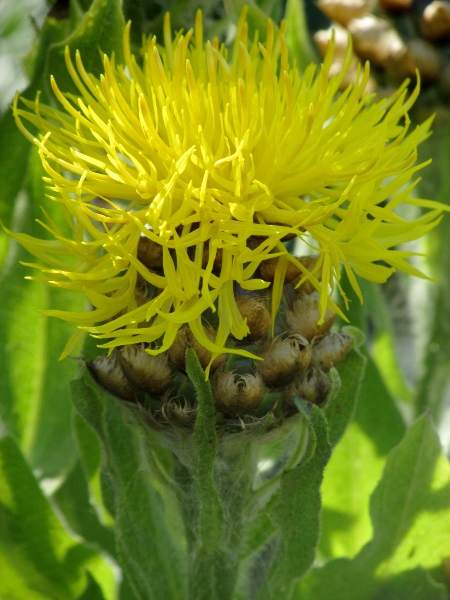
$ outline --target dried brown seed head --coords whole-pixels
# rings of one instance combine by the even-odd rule
[[[265,389],[261,375],[258,373],[239,374],[234,372],[226,372],[218,371],[212,379],[212,388],[217,409],[231,416],[240,415],[251,413],[257,409],[263,398]]]
[[[147,353],[142,345],[127,345],[122,348],[119,353],[119,358],[122,369],[128,379],[138,388],[153,395],[160,395],[168,388],[172,380],[172,371],[169,365],[168,357],[165,353],[154,356]]]
[[[105,356],[98,356],[88,365],[99,384],[112,393],[126,400],[133,401],[135,397],[132,385],[125,375],[122,369],[115,351],[109,357]]]
[[[311,357],[311,347],[307,339],[300,335],[294,333],[292,334],[279,336],[263,346],[259,353],[264,360],[258,363],[258,370],[262,377],[266,385],[272,388],[282,388],[288,385],[297,377],[306,371],[309,365]]]
[[[211,360],[212,353],[199,343],[191,331],[188,325],[183,325],[178,331],[174,341],[169,350],[169,357],[171,362],[177,367],[181,369],[185,369],[185,363],[186,349],[189,347],[193,348],[203,369],[205,369]],[[213,371],[223,364],[226,360],[225,354],[221,354],[215,359],[211,366],[211,371]],[[207,337],[213,342],[216,340],[216,332],[211,326],[204,327],[204,331]]]
[[[270,313],[265,302],[256,296],[241,295],[236,298],[236,303],[239,311],[243,318],[246,319],[250,333],[246,336],[245,340],[255,341],[259,340],[265,335],[269,328],[271,323]]]
[[[319,325],[318,322],[321,316],[319,306],[320,295],[317,291],[312,293],[300,295],[299,299],[293,304],[292,311],[286,311],[285,316],[287,325],[290,330],[301,335],[309,341],[316,337],[322,336],[328,333],[336,317],[336,313],[328,308],[324,316],[324,322]]]
[[[346,334],[336,333],[330,333],[323,338],[316,344],[312,346],[311,364],[318,367],[325,372],[329,371],[331,367],[343,360],[351,348],[354,342],[354,338]]]

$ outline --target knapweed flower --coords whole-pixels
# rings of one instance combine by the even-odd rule
[[[332,42],[321,68],[311,64],[302,74],[291,62],[282,24],[277,32],[269,20],[264,44],[257,35],[249,42],[244,10],[237,25],[234,47],[230,51],[216,39],[205,42],[200,11],[193,30],[172,36],[167,14],[162,48],[154,37],[145,40],[139,60],[130,53],[129,25],[124,36],[125,64],[116,64],[114,59],[104,56],[104,74],[98,78],[87,72],[78,52],[74,61],[67,50],[65,63],[79,94],[65,93],[52,78],[51,84],[60,109],[16,98],[13,112],[23,133],[38,146],[51,199],[59,203],[72,233],[68,238],[50,219],[43,225],[56,239],[47,242],[20,233],[13,236],[40,260],[41,282],[85,294],[93,309],[83,313],[48,310],[45,314],[71,321],[100,339],[106,348],[143,343],[152,355],[170,349],[180,328],[187,325],[198,342],[215,356],[225,351],[253,356],[238,346],[226,347],[229,337],[242,341],[250,330],[237,304],[236,295],[250,294],[270,299],[272,321],[280,304],[286,272],[292,265],[298,269],[296,285],[307,284],[320,295],[318,315],[323,319],[327,308],[343,314],[331,297],[344,269],[356,293],[362,299],[356,276],[383,283],[395,269],[421,275],[406,259],[412,254],[396,247],[421,236],[438,223],[442,207],[437,203],[413,197],[413,174],[426,164],[415,165],[418,145],[429,136],[430,120],[410,131],[408,111],[419,93],[418,85],[409,98],[406,82],[392,97],[378,102],[365,93],[370,66],[359,72],[356,84],[337,95],[352,56],[348,53],[341,72],[329,78],[333,55]],[[309,267],[289,253],[284,242],[295,237],[304,242],[315,257]],[[423,216],[409,222],[402,216],[401,207],[407,204],[429,209]],[[263,266],[276,258],[272,277],[263,277]],[[25,120],[40,131],[37,138],[24,127]]]

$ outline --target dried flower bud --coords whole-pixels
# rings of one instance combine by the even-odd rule
[[[141,236],[138,243],[137,253],[137,257],[140,262],[150,270],[159,270],[163,268],[163,251],[162,246],[154,242],[145,236]]]
[[[258,369],[266,385],[272,388],[281,388],[288,385],[308,368],[311,358],[311,347],[307,339],[298,334],[294,333],[290,335],[281,335],[262,347],[259,354],[264,360],[258,364]]]
[[[370,2],[367,0],[318,0],[318,7],[332,20],[345,26],[351,20],[355,18],[359,18],[366,14],[370,11]]]
[[[212,380],[212,387],[217,409],[222,412],[232,415],[238,415],[250,413],[256,410],[261,402],[265,391],[263,380],[259,373],[251,374],[240,374],[233,372],[225,372],[219,371],[214,376]]]
[[[424,37],[432,41],[448,39],[450,35],[450,2],[445,0],[434,0],[425,8],[420,25],[421,31]]]
[[[363,60],[368,60],[372,63],[381,66],[385,66],[392,56],[401,51],[405,44],[396,30],[386,21],[368,14],[368,16],[350,21],[348,25],[348,29],[352,35],[355,53]]]
[[[127,378],[138,388],[153,395],[161,395],[169,386],[172,379],[172,372],[168,362],[168,358],[166,354],[161,354],[154,356],[147,353],[142,345],[126,345],[120,351],[119,358],[122,369]]]
[[[334,333],[330,333],[312,347],[311,361],[311,365],[319,367],[322,371],[327,372],[335,365],[345,358],[352,346],[354,341],[354,338],[346,334]]]
[[[292,387],[287,395],[286,400],[289,406],[293,403],[293,397],[294,395],[319,406],[326,398],[331,389],[331,382],[324,372],[322,372],[317,366],[312,366],[304,376],[300,382]]]
[[[119,360],[115,351],[109,357],[105,356],[98,356],[88,365],[100,385],[112,393],[121,398],[126,400],[133,401],[135,397],[132,385],[123,372]]]
[[[320,296],[318,292],[312,292],[314,293],[301,295],[298,300],[294,302],[292,311],[286,311],[285,316],[287,325],[290,330],[301,335],[309,341],[316,337],[322,336],[328,333],[336,317],[336,313],[328,308],[324,316],[324,322],[319,325],[318,322],[321,316],[319,306]]]
[[[186,427],[191,427],[195,422],[196,414],[197,410],[188,403],[182,405],[175,400],[171,399],[164,403],[161,408],[163,418],[169,423],[175,425]]]
[[[178,331],[175,339],[169,350],[169,357],[172,363],[177,367],[181,369],[185,369],[185,361],[186,349],[189,347],[193,348],[203,369],[205,369],[211,360],[212,353],[200,344],[195,337],[188,326],[184,324]],[[211,366],[212,371],[216,369],[226,361],[226,357],[224,353],[215,359]],[[216,340],[216,333],[214,329],[209,326],[203,329],[207,337],[213,342]]]
[[[260,340],[266,333],[269,328],[271,321],[270,313],[264,301],[262,301],[258,296],[241,295],[236,298],[236,303],[239,311],[243,318],[246,319],[250,333],[246,336],[245,340],[255,341]]]

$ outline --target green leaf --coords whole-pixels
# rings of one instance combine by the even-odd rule
[[[193,349],[188,348],[186,352],[186,371],[196,391],[198,406],[194,432],[194,454],[193,473],[198,509],[198,530],[194,546],[191,550],[190,579],[190,598],[210,600],[230,597],[234,579],[228,563],[228,556],[221,544],[224,532],[224,511],[215,480],[215,470],[218,448],[216,428],[216,410],[210,384],[205,378],[205,374]]]
[[[67,476],[62,484],[53,495],[52,499],[65,518],[71,530],[87,542],[101,550],[106,552],[112,557],[116,556],[114,534],[112,528],[104,526],[100,521],[99,517],[90,501],[89,491],[84,472],[82,466],[78,460]]]
[[[73,326],[60,320],[42,317],[37,310],[64,305],[66,310],[84,310],[84,298],[59,289],[46,287],[37,282],[25,281],[24,276],[33,274],[31,270],[19,264],[19,260],[30,262],[30,255],[14,242],[0,278],[0,287],[3,298],[0,304],[0,370],[3,374],[0,407],[0,416],[7,429],[15,436],[32,467],[42,477],[57,477],[75,458],[75,447],[71,431],[71,404],[67,392],[70,381],[76,373],[76,365],[70,358],[59,363],[58,358],[73,331]],[[17,207],[14,228],[30,234],[46,238],[45,230],[35,225],[35,218],[43,216],[40,207],[44,200],[44,189],[41,178],[43,172],[36,148],[30,154],[29,193],[20,197]],[[56,222],[61,219],[59,203],[48,202],[47,211]]]
[[[88,582],[86,587],[82,594],[78,598],[77,600],[105,600],[103,593],[101,588],[92,576],[91,574],[88,574]]]
[[[52,45],[49,50],[45,68],[47,82],[53,74],[60,91],[65,92],[79,93],[67,70],[64,57],[65,47],[69,47],[72,59],[74,59],[76,50],[79,50],[86,72],[99,76],[103,71],[103,54],[110,56],[114,53],[118,64],[123,60],[122,39],[124,28],[124,20],[120,0],[94,0],[89,9],[84,15],[78,27],[66,39]]]
[[[213,397],[209,381],[205,381],[205,375],[193,349],[188,348],[186,352],[186,371],[197,392],[198,409],[194,433],[194,474],[197,493],[200,505],[199,516],[199,539],[206,553],[214,552],[219,546],[223,530],[223,509],[215,483],[214,471],[217,454],[216,411]]]
[[[372,358],[375,362],[387,389],[392,397],[409,402],[412,398],[412,391],[400,364],[396,339],[394,334],[395,330],[391,307],[388,303],[385,288],[372,282],[361,279],[359,283],[364,300],[363,306],[351,286],[345,273],[342,279],[342,287],[349,300],[349,309],[347,313],[350,323],[363,331],[366,335]],[[399,279],[395,273],[388,284],[399,286]]]
[[[286,7],[285,18],[287,22],[286,36],[286,40],[292,52],[293,58],[295,59],[300,72],[303,72],[309,64],[318,62],[318,56],[312,45],[309,31],[306,23],[304,1],[302,0],[287,0]]]
[[[113,526],[112,514],[114,513],[114,496],[107,496],[105,488],[102,491],[101,472],[101,449],[98,438],[95,432],[81,416],[77,411],[73,416],[73,429],[77,444],[79,456],[88,486],[90,503],[96,512],[101,523],[106,526]]]
[[[17,127],[11,110],[8,109],[0,119],[0,179],[3,183],[0,187],[0,218],[6,226],[10,226],[14,208],[14,202],[26,179],[27,163],[32,145],[23,135]],[[39,38],[39,46],[34,67],[34,74],[30,85],[21,95],[33,101],[38,90],[44,90],[44,67],[48,49],[53,44],[62,39],[66,33],[65,24],[54,20],[47,20],[42,27]],[[41,100],[46,100],[45,93]]]
[[[376,365],[371,356],[365,353],[367,362],[364,375],[359,394],[359,398],[355,412],[354,419],[359,426],[372,441],[378,454],[385,455],[396,445],[400,442],[406,430],[405,422]]]
[[[268,15],[264,11],[257,3],[252,0],[248,1],[242,0],[225,0],[224,3],[227,13],[233,21],[237,22],[242,11],[246,6],[248,11],[246,19],[249,27],[249,39],[252,40],[256,30],[260,31],[260,40],[265,40],[265,36],[266,32]],[[278,28],[276,23],[274,23],[274,29],[277,33]]]
[[[377,452],[373,442],[356,422],[352,422],[339,442],[334,449],[326,470],[322,487],[322,501],[323,505],[321,537],[319,546],[321,559],[355,556],[370,539],[372,532],[369,510],[369,499],[379,480],[385,463],[385,457]]]
[[[10,436],[5,436],[0,439],[0,573],[0,597],[10,600],[69,600],[76,597],[84,586],[83,567],[96,555],[94,551],[80,545],[66,533],[52,511],[17,446]]]
[[[446,596],[444,587],[421,575],[417,569],[436,569],[448,554],[448,542],[450,535],[450,466],[440,450],[439,441],[428,416],[422,416],[407,433],[402,441],[389,455],[382,478],[371,499],[371,513],[373,528],[373,538],[353,560],[338,559],[312,571],[297,589],[302,600],[324,600],[331,597],[335,600],[372,600],[384,598],[409,599],[411,590],[418,586],[416,597],[434,600],[444,600]]]
[[[355,410],[354,419],[335,448],[325,474],[322,488],[323,510],[320,549],[322,558],[354,556],[370,538],[372,532],[369,511],[369,499],[380,478],[388,452],[401,441],[405,431],[404,422],[377,369],[370,356],[366,356],[366,367]],[[351,383],[351,371],[342,374],[344,388],[348,377]],[[327,411],[333,409],[334,401],[327,407]],[[346,370],[346,360],[339,366]]]
[[[296,404],[309,423],[310,429],[310,437],[305,455],[299,465],[284,473],[281,482],[279,503],[276,507],[274,517],[278,522],[280,530],[280,547],[267,582],[267,586],[263,587],[261,598],[290,598],[294,583],[299,580],[310,567],[314,559],[320,528],[320,511],[321,507],[320,490],[325,466],[330,457],[331,449],[328,437],[326,420],[321,409],[302,400],[298,400]]]
[[[353,349],[341,363],[336,368],[340,381],[339,389],[337,393],[326,406],[325,410],[325,414],[328,424],[328,430],[329,440],[332,446],[335,446],[342,436],[348,424],[353,416],[361,388],[361,385],[365,370],[366,360],[364,356],[360,354],[358,350]]]
[[[102,460],[103,482],[107,482],[108,489],[106,493],[115,517],[115,532],[120,561],[137,597],[147,600],[164,598],[177,599],[185,598],[185,583],[186,577],[184,556],[182,549],[184,543],[182,527],[177,517],[179,510],[168,488],[162,487],[155,473],[155,461],[167,451],[161,445],[158,436],[145,421],[139,408],[119,400],[99,387],[85,368],[72,383],[71,389],[73,402],[77,410],[95,432],[102,448]]]

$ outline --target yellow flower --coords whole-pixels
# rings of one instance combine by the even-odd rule
[[[164,25],[164,48],[153,37],[143,43],[141,67],[130,51],[128,24],[124,37],[125,65],[116,65],[114,59],[104,56],[104,73],[99,79],[86,72],[78,52],[74,64],[67,50],[65,62],[79,94],[65,93],[51,80],[60,110],[24,99],[16,99],[13,109],[19,128],[38,146],[52,200],[59,202],[73,235],[67,239],[50,219],[44,226],[56,240],[45,241],[21,234],[12,235],[46,266],[38,265],[43,283],[84,293],[94,309],[83,314],[52,309],[44,313],[70,321],[105,341],[106,348],[141,342],[151,343],[149,352],[156,354],[170,348],[180,327],[187,323],[196,339],[215,356],[223,351],[252,356],[243,349],[224,347],[230,335],[239,340],[247,336],[248,328],[237,307],[235,297],[236,286],[251,293],[260,290],[271,295],[272,320],[279,306],[288,261],[295,264],[319,293],[322,318],[327,306],[342,314],[330,296],[344,269],[360,297],[356,276],[383,283],[396,268],[421,276],[405,259],[411,254],[394,247],[421,236],[437,224],[442,208],[440,204],[412,197],[412,175],[426,164],[415,165],[418,144],[429,136],[430,120],[411,131],[408,111],[419,93],[419,85],[408,99],[406,82],[391,98],[377,102],[365,93],[369,67],[359,74],[357,84],[336,95],[351,60],[350,48],[342,73],[328,77],[334,49],[332,43],[320,69],[311,64],[302,75],[291,63],[282,25],[277,33],[269,20],[265,43],[249,42],[245,10],[240,17],[231,53],[216,39],[204,43],[201,12],[197,16],[194,30],[172,36],[168,14]],[[304,241],[319,258],[311,272],[289,254],[282,239],[290,233]],[[146,238],[162,257],[162,270],[151,268],[138,258],[138,248]],[[263,280],[258,273],[261,262],[279,256],[274,283]],[[424,215],[409,223],[396,209],[408,203],[430,209]],[[206,312],[217,324],[216,340],[203,325]],[[28,121],[41,132],[37,138],[27,131],[22,120]],[[145,287],[147,291],[140,299],[135,290]]]

